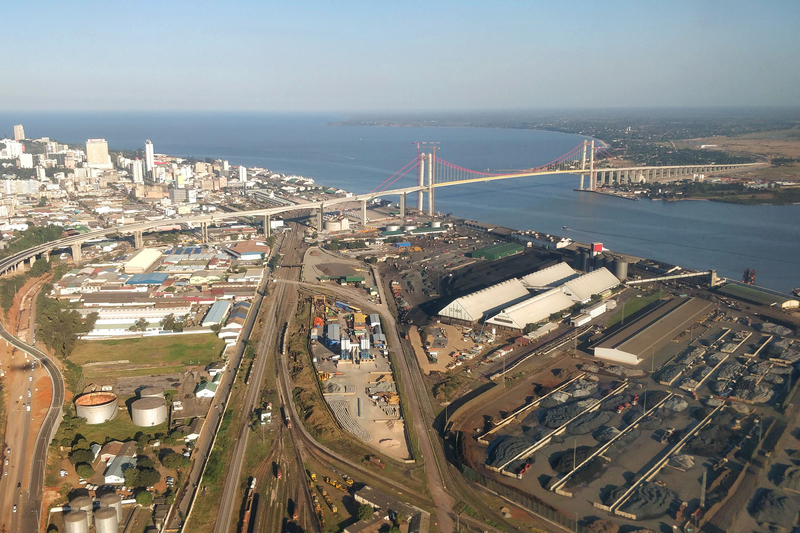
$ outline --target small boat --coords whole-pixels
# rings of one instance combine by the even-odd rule
[[[793,295],[800,297],[800,288],[796,288],[792,291]]]
[[[562,226],[561,230],[562,229],[565,230],[570,229],[566,226]]]

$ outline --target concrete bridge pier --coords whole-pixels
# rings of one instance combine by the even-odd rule
[[[366,227],[368,222],[367,217],[367,200],[362,200],[361,211],[361,221],[363,226]]]
[[[584,190],[584,180],[585,176],[586,175],[582,174],[580,176],[580,190]]]
[[[80,262],[82,260],[81,249],[81,243],[76,243],[71,246],[71,250],[73,262],[76,263]]]
[[[322,232],[323,228],[323,220],[324,208],[324,204],[320,204],[320,206],[317,213],[317,230]]]
[[[134,231],[133,233],[134,241],[134,245],[135,249],[139,250],[139,249],[143,248],[143,235],[142,231]]]
[[[271,215],[267,214],[265,214],[263,218],[264,234],[267,239],[271,236]]]
[[[50,254],[49,252],[45,252],[42,254],[42,258],[47,262],[51,261],[50,260]]]
[[[201,242],[203,244],[207,244],[208,240],[208,223],[206,222],[201,222],[200,224]]]
[[[31,257],[30,257],[29,261],[31,269],[33,266],[36,261],[36,257],[35,255]]]
[[[407,193],[402,193],[400,196],[400,218],[405,218],[406,214],[406,207]]]

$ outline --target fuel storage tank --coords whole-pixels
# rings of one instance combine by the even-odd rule
[[[165,399],[156,397],[148,397],[136,400],[131,405],[131,418],[134,425],[142,427],[149,427],[159,425],[167,421],[167,408]]]
[[[99,501],[101,509],[108,508],[112,508],[116,511],[118,522],[122,520],[122,514],[121,495],[108,493],[100,497]]]
[[[118,408],[118,400],[116,395],[112,392],[100,391],[83,394],[74,399],[77,417],[85,418],[89,425],[101,424],[113,419],[117,416]]]
[[[71,511],[64,516],[65,533],[88,533],[89,528],[87,515],[85,511],[79,511]]]
[[[95,513],[94,520],[96,533],[118,533],[119,522],[115,508],[105,508],[99,510]]]

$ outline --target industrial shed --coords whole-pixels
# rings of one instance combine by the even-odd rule
[[[571,268],[566,262],[561,262],[525,276],[521,278],[523,283],[531,289],[542,289],[555,287],[565,282],[578,276],[577,272]]]
[[[449,304],[439,312],[440,316],[471,323],[475,323],[482,318],[502,309],[513,305],[529,297],[529,292],[520,280],[515,278],[489,287],[485,289],[458,298]]]
[[[731,297],[752,303],[784,309],[798,308],[800,305],[800,301],[793,299],[774,291],[753,285],[730,281],[722,287],[718,289],[718,292]]]
[[[592,347],[595,357],[626,364],[635,365],[667,344],[713,308],[713,303],[697,298],[686,299],[676,298],[665,303],[651,311]]]
[[[161,285],[168,279],[169,275],[165,273],[157,273],[141,273],[132,275],[125,283],[128,285]]]
[[[162,255],[160,250],[151,248],[145,248],[133,256],[131,259],[124,263],[124,272],[128,274],[137,274],[146,272]]]
[[[520,302],[505,309],[485,322],[502,327],[522,331],[528,323],[535,324],[548,318],[551,314],[560,312],[573,306],[573,301],[559,289],[556,288]]]
[[[591,299],[592,295],[600,294],[617,286],[621,282],[612,273],[605,268],[601,268],[592,272],[568,281],[561,286],[561,291],[575,302],[582,303],[588,303]]]
[[[232,304],[227,300],[219,300],[212,305],[203,320],[201,324],[203,327],[214,326],[212,325],[222,324]]]

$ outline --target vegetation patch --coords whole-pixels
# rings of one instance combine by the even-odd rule
[[[205,365],[219,358],[225,345],[224,341],[215,335],[209,333],[205,334],[176,336],[158,336],[129,339],[123,339],[88,341],[78,341],[70,360],[76,364],[83,365],[88,363],[117,361],[123,359],[138,364],[145,363],[149,366],[158,367],[173,365],[187,366],[192,365]]]

